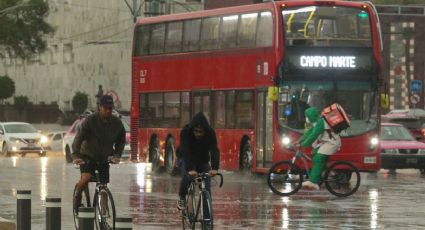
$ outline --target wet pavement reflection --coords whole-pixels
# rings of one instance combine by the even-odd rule
[[[362,173],[362,182],[358,192],[347,198],[337,198],[324,189],[317,191],[301,191],[290,197],[281,197],[274,194],[269,190],[264,175],[242,175],[232,172],[224,172],[224,185],[221,189],[213,180],[212,194],[215,224],[216,229],[408,229],[425,229],[425,222],[423,218],[425,211],[424,179],[417,170],[401,170],[395,175],[389,174],[384,170],[376,174]],[[62,229],[73,229],[72,210],[72,191],[75,183],[79,177],[79,171],[60,157],[41,158],[29,156],[25,158],[15,157],[8,158],[0,157],[0,217],[16,220],[16,194],[18,190],[32,190],[32,229],[45,229],[45,197],[62,197]],[[124,163],[111,166],[111,182],[109,186],[113,194],[118,217],[133,217],[134,229],[150,229],[181,228],[180,214],[176,208],[178,187],[180,178],[170,176],[164,173],[153,173],[149,164]]]

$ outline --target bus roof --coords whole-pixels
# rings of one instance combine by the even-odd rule
[[[200,11],[180,13],[164,15],[152,17],[147,17],[138,19],[137,25],[143,24],[147,24],[160,22],[180,20],[187,19],[196,18],[200,18],[234,13],[251,12],[263,10],[268,10],[272,9],[276,6],[280,6],[284,4],[288,7],[300,6],[315,5],[347,6],[352,7],[361,8],[369,3],[361,2],[342,1],[336,0],[287,0],[285,1],[278,1],[255,4],[237,6],[221,8]]]

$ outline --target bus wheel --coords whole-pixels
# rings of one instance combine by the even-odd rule
[[[165,149],[165,162],[164,160],[165,168],[166,172],[171,175],[174,171],[175,165],[175,151],[174,138],[170,137],[167,141]]]
[[[239,166],[240,172],[245,173],[243,174],[248,173],[251,171],[252,159],[252,152],[251,143],[248,139],[242,146],[243,146],[240,153],[240,162]]]
[[[160,166],[160,152],[159,141],[156,135],[154,136],[152,136],[150,141],[149,148],[149,162],[153,163],[152,164],[152,171],[158,171],[158,170]]]

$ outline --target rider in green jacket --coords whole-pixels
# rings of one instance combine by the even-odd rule
[[[311,170],[309,181],[303,182],[303,188],[314,190],[319,190],[319,183],[321,179],[321,174],[325,168],[330,155],[331,155],[338,151],[341,145],[341,141],[339,135],[333,132],[329,125],[326,122],[320,115],[318,109],[311,107],[305,110],[306,122],[310,127],[298,141],[297,147],[307,148],[311,146],[314,148],[312,153],[313,157],[313,166]]]

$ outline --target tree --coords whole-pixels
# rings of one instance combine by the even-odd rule
[[[72,105],[74,112],[81,114],[82,113],[87,109],[88,103],[88,94],[81,92],[78,91],[74,96],[72,99]]]
[[[49,9],[47,1],[41,0],[30,0],[26,1],[18,0],[0,0],[0,58],[4,58],[6,52],[11,57],[18,57],[24,59],[30,58],[35,54],[45,51],[47,46],[45,40],[45,35],[53,33],[54,31],[53,27],[46,22],[45,19],[48,15]]]
[[[14,99],[14,105],[16,109],[20,112],[21,112],[30,104],[29,99],[27,96],[22,96],[22,95],[20,96],[15,96]]]
[[[8,98],[12,96],[15,92],[15,84],[13,80],[8,76],[0,76],[0,102],[2,105],[3,100]]]

